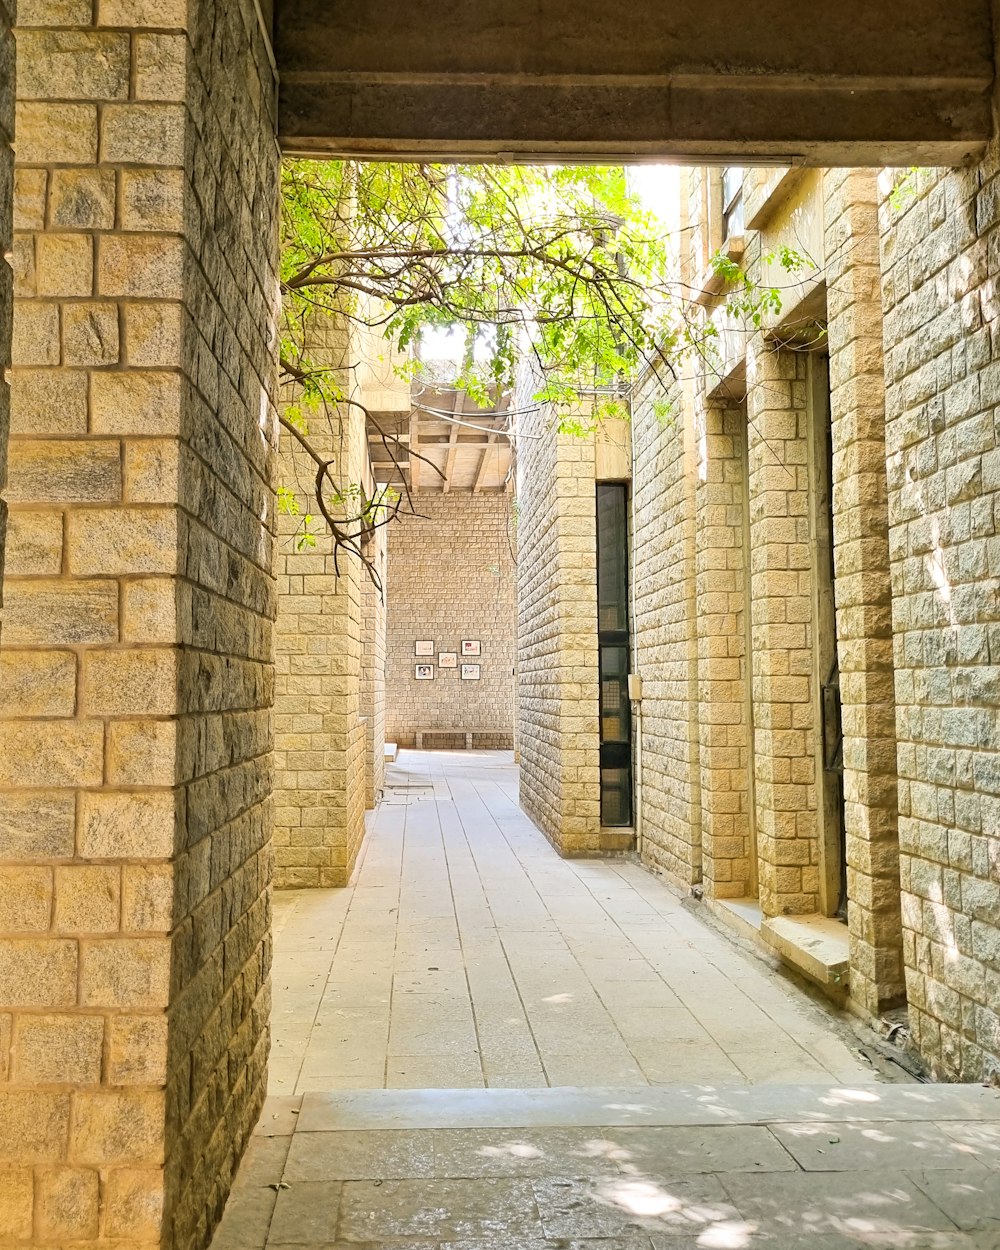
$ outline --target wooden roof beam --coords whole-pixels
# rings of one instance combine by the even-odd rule
[[[477,494],[482,490],[489,464],[489,458],[491,451],[495,446],[501,430],[494,424],[495,430],[489,434],[487,443],[483,448],[476,478],[473,487],[473,494]]]
[[[443,494],[449,492],[452,477],[454,470],[460,427],[457,423],[453,422],[449,431],[448,448],[445,469],[445,474],[442,489]],[[464,393],[460,390],[456,390],[453,408],[454,413],[457,417],[464,409]]]
[[[409,430],[409,447],[412,454],[409,459],[409,487],[411,492],[417,492],[419,488],[419,476],[420,462],[417,456],[419,444],[418,415],[415,411],[411,411]]]

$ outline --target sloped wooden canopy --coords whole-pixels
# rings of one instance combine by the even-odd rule
[[[376,482],[393,485],[406,481],[411,491],[435,493],[498,491],[508,490],[513,455],[508,431],[510,396],[498,396],[487,408],[475,404],[464,391],[452,387],[414,385],[411,409],[407,416],[376,416],[368,428],[369,451]],[[409,454],[414,449],[422,459]],[[392,436],[383,441],[383,432]]]

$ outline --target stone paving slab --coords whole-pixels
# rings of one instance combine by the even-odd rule
[[[345,1240],[408,1238],[433,1238],[439,1240],[456,1240],[462,1238],[506,1237],[511,1245],[522,1239],[540,1236],[542,1232],[532,1182],[520,1179],[466,1179],[436,1178],[429,1181],[350,1182],[344,1185],[339,1231]]]
[[[986,1171],[986,1164],[979,1161],[974,1150],[944,1133],[938,1124],[900,1121],[878,1121],[841,1123],[816,1121],[804,1124],[770,1124],[770,1130],[793,1159],[806,1171],[860,1171],[874,1167],[900,1169],[916,1167],[928,1169],[966,1169],[977,1166]]]
[[[991,1232],[995,1238],[995,1245],[1000,1246],[1000,1180],[977,1169],[963,1172],[950,1171],[932,1172],[909,1171],[908,1176],[919,1189],[962,1230]]]
[[[960,1234],[951,1220],[903,1173],[879,1168],[877,1172],[799,1173],[749,1177],[736,1174],[725,1177],[725,1188],[747,1223],[770,1234],[785,1250],[805,1250],[856,1247],[860,1244],[907,1247],[962,1244]]]

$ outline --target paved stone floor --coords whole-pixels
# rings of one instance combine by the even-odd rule
[[[672,1250],[842,1250],[870,1246],[902,1250],[995,1250],[1000,1244],[1000,1093],[980,1087],[890,1085],[702,1086],[589,1090],[342,1091],[270,1099],[212,1250],[294,1250]]]
[[[286,895],[277,900],[273,1088],[212,1250],[773,1250],[1000,1250],[1000,1092],[980,1087],[880,1083],[854,1051],[851,1032],[779,976],[700,923],[663,884],[628,862],[561,862],[516,806],[516,775],[508,756],[406,753],[393,773],[354,884],[347,890]]]
[[[271,1092],[278,1094],[349,1088],[502,1087],[632,1085],[702,1081],[721,1083],[872,1080],[872,1071],[852,1046],[853,1036],[786,979],[706,926],[659,880],[628,860],[562,861],[517,804],[517,771],[508,752],[403,752],[389,772],[386,796],[374,819],[353,884],[346,889],[276,894]]]

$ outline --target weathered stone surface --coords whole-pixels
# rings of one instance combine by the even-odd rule
[[[71,652],[55,651],[20,651],[8,649],[0,653],[0,717],[73,716],[76,704],[76,658]]]
[[[183,164],[185,110],[182,104],[149,103],[110,104],[103,109],[101,134],[102,152],[105,160],[121,163],[157,164],[176,167]]]
[[[62,1015],[26,1015],[19,1020],[13,1076],[16,1083],[26,1084],[98,1085],[101,1079],[102,1049],[104,1037],[104,1021],[100,1016]]]
[[[10,583],[7,589],[5,604],[5,637],[9,645],[74,645],[112,643],[118,641],[118,585],[110,580],[77,581],[34,578]]]
[[[16,1163],[20,1165],[39,1163],[51,1163],[65,1158],[69,1126],[71,1096],[69,1092],[58,1092],[15,1089],[8,1087],[0,1091],[0,1163]]]
[[[36,791],[32,794],[6,795],[0,807],[0,856],[3,860],[60,859],[71,857],[74,851],[75,823],[75,796],[71,793]]]
[[[116,363],[120,357],[118,310],[116,305],[109,303],[84,303],[68,305],[63,309],[62,324],[63,359],[66,364],[84,366],[102,366]]]
[[[170,573],[176,571],[179,518],[176,511],[168,506],[154,509],[126,508],[71,512],[66,520],[70,570],[77,575],[90,576],[97,574],[122,575],[129,573]]]
[[[19,162],[25,165],[54,163],[92,165],[97,159],[98,134],[96,106],[88,104],[50,103],[33,103],[18,104],[16,122]]]
[[[122,497],[121,446],[114,440],[91,440],[83,448],[78,441],[16,439],[12,444],[8,464],[8,496],[12,501],[49,502],[116,502]]]
[[[107,765],[110,782],[115,785],[127,786],[140,785],[170,786],[177,780],[178,770],[176,750],[177,727],[174,721],[144,721],[111,722],[108,729]]]
[[[162,1092],[145,1091],[104,1090],[79,1092],[74,1099],[72,1121],[70,1128],[70,1154],[74,1160],[95,1165],[157,1163],[162,1161],[164,1101]]]
[[[175,435],[179,432],[181,415],[181,378],[178,372],[159,372],[132,369],[119,373],[97,373],[91,376],[91,428],[94,433],[129,435]]]
[[[80,234],[62,234],[45,232],[39,234],[35,240],[36,292],[39,297],[56,297],[91,296],[94,283],[93,260],[93,242],[88,236]]]
[[[19,369],[15,374],[11,385],[12,407],[11,429],[14,434],[37,435],[80,434],[86,432],[88,421],[87,394],[87,378],[86,373],[54,369],[37,370]]]
[[[84,706],[89,715],[109,717],[138,715],[157,716],[169,715],[176,707],[178,656],[174,649],[145,648],[132,651],[92,651],[85,660],[83,687]]]
[[[49,186],[49,213],[54,227],[81,229],[113,229],[115,222],[115,176],[113,170],[78,167],[51,170]],[[43,229],[42,222],[37,222],[29,228]],[[38,172],[25,170],[23,174]]]
[[[0,869],[0,930],[8,933],[27,932],[46,932],[49,927],[52,904],[52,877],[50,868],[21,866]]]
[[[127,230],[178,230],[183,227],[184,185],[180,170],[169,169],[141,169],[122,171],[122,224]],[[159,294],[156,292],[138,292],[134,294]]]
[[[27,1240],[32,1236],[33,1226],[33,1174],[30,1168],[11,1168],[5,1167],[0,1170],[0,1225],[9,1237]]]
[[[76,1004],[78,955],[76,942],[47,937],[0,939],[0,996],[7,1007],[67,1007]]]
[[[96,1238],[99,1226],[99,1174],[95,1169],[81,1168],[44,1169],[40,1172],[36,1197],[36,1223],[42,1237],[46,1240]]]
[[[0,787],[33,788],[96,786],[102,784],[102,725],[98,722],[54,720],[46,728],[46,745],[44,753],[38,751],[38,726],[30,721],[5,722],[0,740]]]
[[[69,30],[49,31],[23,29],[18,36],[18,52],[19,70],[17,84],[19,98],[23,100],[45,99],[51,95],[53,82],[59,82],[63,98],[110,100],[128,95],[130,47],[128,33],[90,32]]]
[[[1000,1037],[992,1020],[996,987],[990,980],[993,957],[983,907],[995,932],[1000,909],[996,851],[995,768],[997,565],[992,555],[996,526],[995,330],[1000,309],[995,300],[996,256],[992,243],[999,178],[996,145],[974,175],[940,172],[909,175],[894,192],[889,178],[882,179],[880,272],[885,335],[888,546],[891,575],[898,777],[899,872],[902,888],[902,940],[911,1029],[921,1052],[939,1078],[973,1081],[1000,1070]]]
[[[174,848],[175,800],[171,793],[112,793],[88,793],[80,796],[81,815],[80,850],[86,858],[117,859],[168,858]]]
[[[55,925],[61,933],[114,933],[119,929],[122,913],[121,890],[121,872],[119,868],[87,865],[56,868],[55,879]]]
[[[163,1015],[139,1015],[117,1014],[110,1018],[108,1029],[109,1074],[114,1085],[158,1086],[165,1083],[167,1070],[167,1018]]]
[[[121,1167],[112,1170],[109,1174],[107,1190],[107,1229],[109,1236],[156,1242],[160,1232],[163,1210],[163,1179],[161,1170],[153,1168],[148,1169]]]
[[[111,938],[105,941],[81,941],[81,1000],[84,1006],[110,1006],[127,1008],[162,1009],[167,1007],[170,981],[169,959],[170,955],[169,943],[164,939]]]

